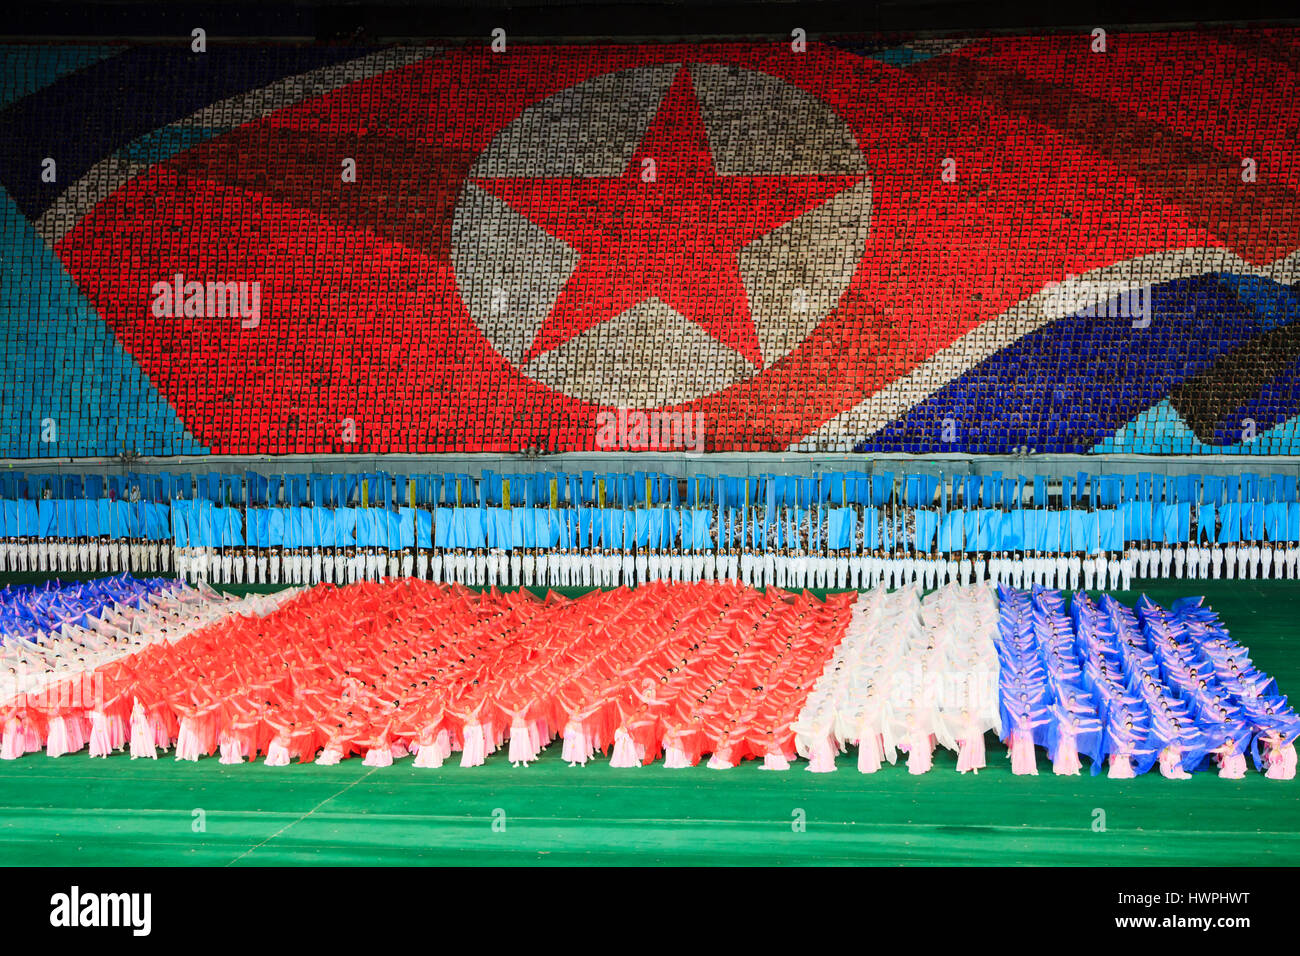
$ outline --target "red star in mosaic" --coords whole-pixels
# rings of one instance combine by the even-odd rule
[[[577,251],[581,257],[525,356],[526,362],[621,314],[650,297],[658,298],[720,343],[742,354],[756,369],[765,366],[737,257],[741,249],[861,181],[858,175],[718,175],[689,71],[682,67],[624,173],[618,177],[496,178],[476,179],[474,183]],[[654,178],[643,177],[646,159],[653,160]]]

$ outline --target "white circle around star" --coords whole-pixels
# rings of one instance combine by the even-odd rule
[[[829,106],[806,91],[769,74],[726,64],[665,64],[610,73],[569,87],[527,108],[496,135],[471,168],[453,217],[451,258],[463,304],[492,346],[524,375],[576,399],[602,405],[653,408],[689,402],[752,378],[798,346],[838,305],[863,255],[871,219],[871,180],[852,130]]]

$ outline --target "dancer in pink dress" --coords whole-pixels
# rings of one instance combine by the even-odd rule
[[[908,738],[908,757],[907,764],[909,775],[920,775],[928,772],[932,769],[933,763],[934,736],[926,731],[916,720],[912,720]]]
[[[858,768],[861,773],[875,773],[881,769],[883,756],[883,736],[875,730],[873,724],[864,726],[858,740]]]
[[[684,769],[693,766],[698,760],[699,754],[695,741],[699,735],[698,729],[688,728],[670,728],[665,731],[662,744],[665,756],[664,765],[665,769]]]
[[[614,746],[608,765],[613,768],[631,768],[641,766],[644,759],[644,748],[637,743],[628,729],[628,722],[635,719],[638,709],[634,702],[639,698],[644,701],[635,691],[629,688],[629,692],[632,700],[626,703],[614,700],[617,717],[613,736]],[[653,686],[648,690],[653,697]]]
[[[227,731],[222,731],[219,741],[220,765],[235,765],[243,763],[243,757],[241,745],[237,736]]]
[[[1020,775],[1037,775],[1038,772],[1032,732],[1020,730],[1011,732],[1009,750],[1013,774]]]
[[[201,742],[193,718],[186,716],[181,719],[179,735],[176,746],[174,760],[197,761],[203,754]]]
[[[417,734],[415,749],[416,754],[413,765],[420,768],[433,769],[440,768],[444,763],[445,755],[438,741],[439,733],[445,737],[445,731],[437,731],[435,722],[427,722]]]
[[[1135,758],[1140,760],[1151,755],[1152,750],[1140,748],[1135,743],[1132,723],[1126,721],[1123,731],[1112,735],[1113,739],[1107,774],[1110,779],[1132,779],[1137,776],[1133,764]]]
[[[1295,778],[1297,765],[1297,755],[1293,743],[1283,743],[1284,738],[1275,730],[1271,730],[1265,737],[1265,741],[1268,748],[1265,755],[1265,761],[1267,765],[1265,776],[1272,780],[1290,780]]]
[[[1225,779],[1244,779],[1247,772],[1247,763],[1244,753],[1238,752],[1233,737],[1228,737],[1222,746],[1211,751],[1219,767],[1219,777]]]
[[[641,766],[644,758],[644,749],[636,744],[628,730],[621,726],[615,730],[614,739],[614,748],[608,765],[615,768],[631,768]]]
[[[976,774],[986,767],[986,752],[984,736],[980,723],[976,721],[968,710],[962,710],[962,724],[959,729],[957,771],[961,773],[972,772]]]
[[[362,765],[369,767],[389,767],[393,764],[391,732],[391,724],[388,724],[372,740],[365,742],[369,745]]]
[[[108,757],[112,752],[113,748],[108,719],[101,710],[91,711],[91,730],[89,744],[89,757]]]
[[[23,739],[23,716],[20,708],[14,708],[9,711],[4,721],[3,736],[0,740],[0,759],[11,760],[23,756],[26,751]]]
[[[809,755],[809,766],[805,769],[810,772],[819,773],[834,772],[838,770],[835,761],[837,751],[833,740],[828,733],[824,736],[819,736],[813,741]]]
[[[509,720],[509,738],[508,759],[513,767],[525,766],[538,758],[538,751],[534,746],[533,727],[527,716],[529,704],[517,709],[510,709],[500,703],[498,706]]]
[[[130,755],[132,759],[143,758],[156,759],[155,732],[150,726],[143,706],[137,697],[132,707],[130,726]]]
[[[126,749],[128,742],[128,732],[126,720],[120,712],[105,713],[110,747],[114,751],[120,751]]]
[[[784,749],[778,739],[772,724],[780,723],[787,727],[790,721],[772,712],[759,715],[765,726],[761,729],[751,730],[750,746],[753,753],[763,755],[763,762],[759,769],[766,771],[786,771],[790,769],[790,762],[794,753],[792,745],[788,741],[790,732],[786,731],[787,742]]]
[[[604,701],[597,701],[581,710],[573,710],[570,714],[563,733],[562,759],[572,766],[583,765],[594,756],[596,745],[593,734],[588,733],[587,724],[604,705]]]
[[[1159,766],[1161,775],[1168,779],[1177,779],[1182,780],[1191,779],[1192,775],[1185,770],[1182,765],[1182,752],[1177,743],[1170,743],[1159,753]]]
[[[1010,739],[1008,752],[1011,758],[1011,773],[1016,774],[1021,777],[1026,774],[1036,778],[1039,773],[1039,762],[1034,751],[1034,734],[1029,731],[1015,730],[1010,732]]]
[[[350,753],[355,735],[355,729],[346,724],[341,716],[337,715],[317,722],[316,727],[318,738],[323,741],[322,749],[314,762],[323,766],[335,766]]]
[[[46,754],[51,757],[59,757],[71,751],[67,728],[64,715],[59,707],[56,705],[51,708],[48,719],[48,728],[46,746]]]
[[[1059,775],[1078,775],[1081,771],[1082,767],[1077,748],[1075,728],[1062,721],[1059,727],[1056,755],[1053,759],[1053,773]]]
[[[278,767],[291,765],[291,758],[286,737],[278,732],[272,739],[268,748],[264,761],[264,765]],[[238,754],[237,743],[235,753]],[[391,763],[391,754],[388,761]]]
[[[466,712],[459,712],[448,709],[448,713],[462,722],[462,756],[459,766],[466,767],[480,766],[485,763],[488,752],[484,728],[479,719],[479,714],[487,701],[481,701],[473,710]]]
[[[1033,731],[1035,727],[1049,723],[1049,718],[1044,708],[1034,708],[1028,701],[1023,693],[1015,711],[1009,712],[1014,724],[1008,735],[1007,743],[1013,774],[1020,775],[1038,775],[1038,770]]]

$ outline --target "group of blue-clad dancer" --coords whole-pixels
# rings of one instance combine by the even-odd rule
[[[1248,772],[1247,753],[1270,779],[1293,779],[1296,769],[1295,739],[1300,733],[1300,717],[1279,692],[1275,680],[1258,669],[1200,597],[1179,599],[1167,611],[1143,596],[1132,610],[1104,593],[1098,602],[1078,591],[1068,601],[1060,591],[1036,588],[1029,592],[1001,586],[997,643],[1002,726],[1015,774],[1037,774],[1036,745],[1046,749],[1057,774],[1078,774],[1082,768],[1080,753],[1090,758],[1094,776],[1106,767],[1111,778],[1130,778],[1158,766],[1163,777],[1187,780],[1196,770],[1217,768],[1221,778],[1240,779]]]

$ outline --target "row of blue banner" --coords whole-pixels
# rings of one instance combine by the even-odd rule
[[[1066,551],[1118,550],[1126,542],[1249,541],[1300,542],[1300,502],[1200,504],[1194,517],[1191,503],[1124,502],[1115,508],[1098,510],[992,509],[907,510],[912,519],[905,533],[904,509],[840,506],[741,508],[578,508],[496,507],[287,507],[246,509],[178,499],[170,504],[80,499],[0,500],[0,536],[46,538],[100,537],[175,540],[178,545],[225,546],[339,547],[344,546],[474,548],[637,547],[701,549],[716,547],[847,549],[906,546],[925,551],[986,551],[1021,550]]]
[[[661,473],[546,472],[505,475],[486,470],[478,480],[467,474],[394,475],[383,473],[261,475],[252,471],[239,475],[207,473],[100,475],[29,475],[19,472],[0,473],[0,499],[112,499],[164,503],[178,498],[230,505],[347,506],[518,506],[595,505],[599,507],[739,507],[762,505],[808,508],[816,505],[915,506],[1009,508],[1049,505],[1049,480],[1043,475],[940,476],[913,474],[847,472],[805,477],[770,475],[742,477],[696,475],[683,481]],[[1291,503],[1299,500],[1294,475],[1172,476],[1147,472],[1125,475],[1093,475],[1083,471],[1061,479],[1060,502],[1104,509],[1133,502],[1220,504],[1235,503]]]
[[[459,548],[640,548],[709,550],[716,547],[870,551],[877,548],[952,551],[1001,551],[1086,552],[1122,550],[1128,542],[1185,543],[1191,541],[1300,542],[1300,503],[1201,505],[1194,529],[1190,502],[1169,505],[1133,502],[1105,510],[987,509],[913,510],[909,529],[902,510],[846,507],[778,508],[770,515],[762,509],[619,508],[471,508],[399,509],[294,507],[241,510],[199,502],[173,503],[175,540],[178,545],[316,547]]]
[[[95,500],[83,499],[0,500],[0,535],[7,537],[101,537],[164,540],[172,538],[171,507],[164,503],[122,501],[102,499]]]

